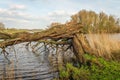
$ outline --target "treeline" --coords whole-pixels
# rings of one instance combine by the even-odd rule
[[[75,22],[82,24],[84,26],[83,29],[84,27],[84,32],[87,33],[90,31],[91,32],[96,32],[94,33],[99,32],[103,32],[116,33],[120,32],[120,19],[115,17],[112,15],[108,15],[103,12],[97,13],[93,11],[89,11],[83,10],[81,11],[76,14],[70,17],[73,19],[70,21]]]
[[[1,22],[0,23],[0,30],[4,30],[5,29],[5,25]]]
[[[119,33],[120,31],[120,19],[115,17],[116,16],[111,15],[107,15],[107,14],[103,12],[97,13],[93,11],[82,10],[76,14],[71,16],[71,18],[70,22],[67,22],[66,25],[70,25],[74,27],[73,23],[74,25],[75,23],[79,24],[82,24],[83,26],[83,33],[90,33],[88,32],[95,33],[104,33],[102,32],[109,33]],[[49,26],[51,27],[58,26],[58,27],[63,24],[57,23],[53,23]]]

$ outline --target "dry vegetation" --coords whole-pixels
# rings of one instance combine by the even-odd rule
[[[115,39],[110,35],[112,34],[106,34],[102,33],[104,34],[89,34],[87,35],[90,47],[95,51],[97,52],[95,54],[98,56],[104,56],[104,57],[109,59],[109,58],[113,57],[112,58],[116,59],[115,57],[118,57],[120,54],[120,40]],[[118,60],[120,58],[119,56],[119,58],[117,58]]]

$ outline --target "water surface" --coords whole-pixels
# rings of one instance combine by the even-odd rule
[[[36,54],[31,51],[31,49],[28,51],[25,47],[25,43],[17,45],[13,46],[15,47],[15,52],[13,48],[14,47],[8,47],[7,50],[10,54],[8,56],[9,60],[10,58],[11,64],[9,64],[9,62],[5,59],[3,54],[0,55],[0,80],[2,79],[11,80],[20,80],[18,79],[23,80],[52,80],[56,75],[56,73],[54,72],[52,72],[52,68],[49,63],[46,57],[46,53],[36,53]]]

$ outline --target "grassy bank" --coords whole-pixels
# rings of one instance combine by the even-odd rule
[[[14,33],[25,32],[29,30],[19,29],[3,29],[5,30],[0,30],[0,32],[5,33],[11,34]]]
[[[85,54],[87,55],[84,55],[87,60],[86,64],[80,65],[82,64],[77,64],[75,67],[75,64],[71,63],[67,63],[65,66],[65,67],[60,68],[60,80],[120,80],[120,63],[115,61],[106,61],[105,59],[101,58],[97,58],[93,56],[89,55]]]
[[[106,59],[110,59],[110,58],[120,61],[119,58],[120,60],[120,40],[119,39],[115,39],[112,35],[113,34],[108,34],[102,33],[104,34],[90,34],[86,37],[88,37],[88,42],[90,47],[94,52],[95,50],[95,54],[93,54],[99,57],[104,57]]]

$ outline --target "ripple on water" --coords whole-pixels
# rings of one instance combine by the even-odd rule
[[[16,54],[17,57],[15,57],[15,53],[12,51],[10,51],[8,50],[10,54],[9,54],[8,58],[13,62],[10,64],[9,65],[7,61],[1,53],[0,58],[0,80],[4,78],[4,79],[15,80],[19,79],[26,80],[51,80],[54,78],[52,77],[56,77],[54,75],[58,74],[49,70],[52,70],[52,68],[49,64],[47,60],[43,58],[44,54],[37,56],[33,53],[31,51],[27,51],[24,47],[20,48],[18,48],[22,46],[22,44],[20,44],[15,46]]]

